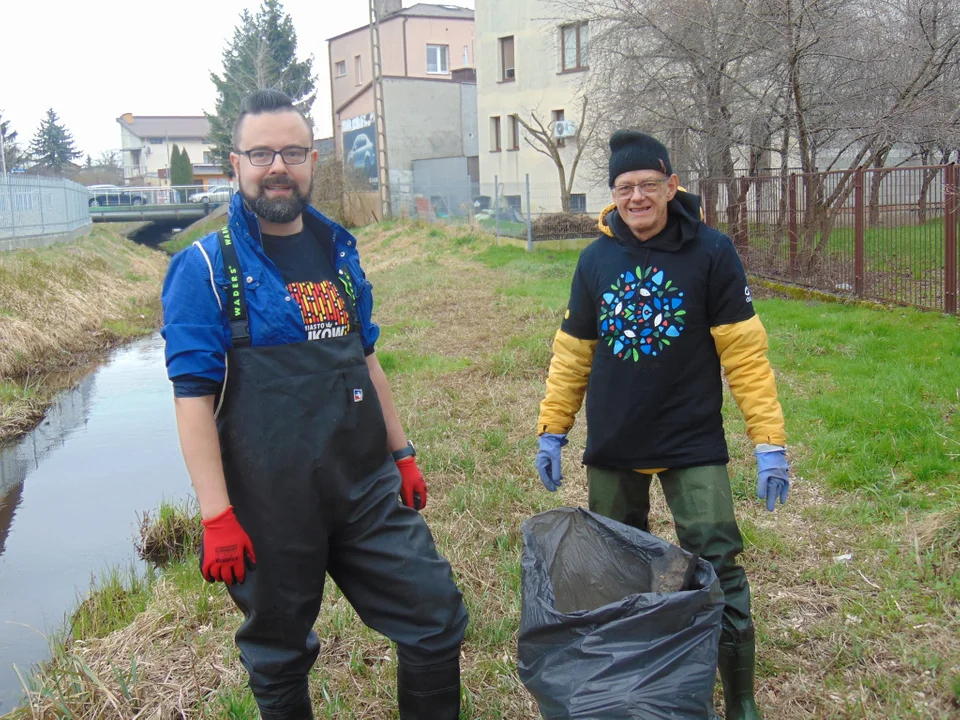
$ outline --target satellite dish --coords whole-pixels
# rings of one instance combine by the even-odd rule
[[[562,139],[575,136],[577,131],[576,125],[572,121],[566,120],[558,120],[553,123],[553,137],[556,139]]]

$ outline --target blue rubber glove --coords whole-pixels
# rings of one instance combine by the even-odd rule
[[[786,502],[790,488],[789,471],[785,448],[773,445],[762,444],[757,446],[755,453],[757,458],[758,476],[758,498],[766,501],[767,510],[771,512],[775,510],[776,501],[779,496],[781,505]]]
[[[565,434],[557,434],[545,433],[539,436],[539,450],[536,457],[536,464],[542,483],[548,491],[554,492],[562,485],[561,460],[561,448],[569,442]]]

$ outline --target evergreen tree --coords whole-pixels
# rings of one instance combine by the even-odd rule
[[[171,186],[175,186],[180,184],[177,180],[177,173],[179,166],[180,151],[178,145],[174,142],[168,162],[168,181]]]
[[[10,122],[2,120],[2,112],[0,112],[0,136],[2,136],[4,163],[8,172],[20,166],[24,158],[17,141],[18,133],[10,129]]]
[[[208,139],[214,146],[212,152],[214,159],[226,170],[230,170],[229,155],[232,149],[232,129],[244,98],[250,93],[260,89],[277,89],[289,95],[300,110],[308,115],[316,97],[312,55],[303,61],[296,61],[297,39],[291,18],[285,13],[280,0],[265,0],[255,16],[244,10],[240,16],[240,24],[235,27],[232,40],[223,53],[223,75],[210,74],[217,91],[214,114],[205,113],[211,125]]]
[[[193,171],[192,162],[185,148],[179,155],[176,177],[176,185],[185,186],[193,185]]]
[[[61,124],[55,111],[51,108],[47,112],[47,117],[42,121],[30,146],[30,155],[36,167],[58,176],[63,174],[73,160],[82,157],[83,153],[76,149],[71,133]]]

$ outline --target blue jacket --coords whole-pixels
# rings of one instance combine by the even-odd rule
[[[217,233],[211,233],[199,241],[202,251],[193,244],[175,255],[168,270],[162,292],[164,323],[161,333],[166,342],[166,363],[169,379],[194,375],[222,383],[224,378],[226,353],[232,346],[227,315],[220,309],[227,306],[226,281]],[[228,223],[243,273],[251,338],[254,346],[278,345],[306,341],[307,337],[298,303],[292,301],[278,269],[262,250],[259,224],[255,214],[246,207],[240,194],[236,192],[229,207]],[[323,223],[332,231],[334,253],[333,264],[338,273],[348,275],[353,287],[362,343],[365,350],[372,350],[379,336],[379,327],[371,321],[373,303],[372,288],[361,267],[355,238],[346,230],[309,206],[304,218],[307,225]],[[219,302],[211,284],[211,266]]]

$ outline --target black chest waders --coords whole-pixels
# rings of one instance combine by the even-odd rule
[[[248,572],[244,583],[227,587],[245,619],[235,638],[263,720],[301,720],[313,718],[307,676],[318,656],[320,643],[313,627],[319,612],[327,572],[366,624],[397,643],[399,715],[405,720],[455,720],[459,714],[459,651],[468,617],[448,562],[439,555],[423,517],[398,503],[401,477],[387,449],[385,419],[367,367],[358,331],[341,337],[276,346],[253,346],[240,265],[228,231],[219,234],[228,284],[228,317],[234,346],[227,354],[228,369],[218,406],[217,424],[229,497],[239,521],[253,542],[258,566]]]

